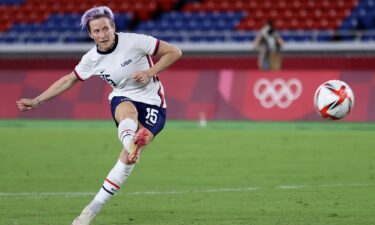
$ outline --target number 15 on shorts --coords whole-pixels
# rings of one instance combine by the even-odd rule
[[[156,109],[150,108],[146,108],[147,113],[146,118],[146,123],[151,124],[149,125],[153,125],[156,124],[157,120],[158,110]]]

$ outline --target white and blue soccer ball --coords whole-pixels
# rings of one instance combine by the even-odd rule
[[[352,90],[347,83],[340,80],[329,80],[318,87],[315,93],[314,100],[314,104],[316,112],[322,117],[326,119],[330,119],[334,120],[341,119],[348,115],[352,109],[354,105],[354,95]]]

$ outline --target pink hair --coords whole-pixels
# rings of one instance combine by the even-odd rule
[[[94,7],[86,11],[81,18],[81,22],[80,25],[82,29],[85,27],[90,31],[89,22],[92,20],[97,19],[103,17],[105,17],[109,19],[114,23],[114,15],[112,11],[109,7],[105,6],[97,6],[99,7]]]

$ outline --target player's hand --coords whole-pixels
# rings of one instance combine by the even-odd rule
[[[40,103],[37,99],[22,99],[18,101],[16,101],[16,105],[17,104],[19,110],[22,111],[28,111],[34,109],[38,107]]]
[[[133,79],[137,82],[141,84],[146,84],[148,81],[149,83],[150,77],[147,71],[138,71],[133,73]]]

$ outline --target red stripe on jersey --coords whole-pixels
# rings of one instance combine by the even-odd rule
[[[81,78],[81,77],[75,69],[74,71],[73,71],[76,76],[80,81],[84,81],[85,80]]]
[[[147,56],[148,63],[150,68],[153,66],[153,62],[151,57],[148,55]]]
[[[163,107],[165,103],[164,93],[163,93],[161,84],[159,83],[160,84],[158,92],[158,94],[161,99],[161,103],[160,107]],[[153,62],[151,57],[148,55],[147,54],[147,58],[150,68],[153,66]],[[159,79],[157,75],[157,74],[152,77],[152,78],[154,82],[159,81]]]
[[[164,94],[162,90],[162,86],[160,84],[158,92],[159,97],[160,95],[161,101],[160,107],[163,108],[165,101]]]
[[[160,42],[157,38],[156,43],[156,45],[154,51],[152,55],[156,55],[158,51]]]
[[[119,189],[121,188],[113,182],[111,181],[107,178],[105,180],[116,188]]]
[[[149,65],[150,68],[154,65],[153,62],[152,58],[150,57],[152,56],[147,55],[147,58]],[[153,80],[154,79],[156,78],[158,81],[157,75],[157,74],[153,76]]]

